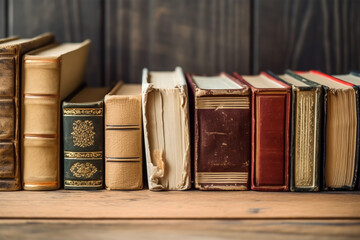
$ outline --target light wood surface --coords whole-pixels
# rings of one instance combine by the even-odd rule
[[[235,192],[204,192],[200,191],[166,192],[152,192],[148,190],[134,191],[71,191],[62,190],[44,192],[36,191],[0,192],[0,219],[360,219],[360,192],[331,192],[309,193],[275,192],[257,192],[253,191]]]
[[[193,239],[197,240],[208,239],[253,239],[270,240],[275,239],[279,240],[300,239],[337,239],[341,240],[350,239],[359,239],[360,233],[360,220],[347,220],[343,221],[337,220],[254,220],[155,220],[151,221],[147,220],[122,220],[102,221],[96,220],[92,221],[74,220],[49,221],[39,220],[22,220],[0,221],[0,239],[13,240],[17,239],[22,240],[47,240],[51,239],[58,240],[70,239],[83,240],[93,240],[105,239],[109,240],[118,239],[143,239],[150,240],[157,239],[176,240]]]

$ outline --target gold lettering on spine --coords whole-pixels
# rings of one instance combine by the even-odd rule
[[[315,104],[316,92],[297,92],[297,99],[295,119],[295,129],[296,127],[295,136],[295,187],[310,187],[314,185],[314,171],[315,149],[315,128],[316,122],[315,115],[316,108]]]
[[[87,120],[83,121],[79,120],[77,120],[73,122],[73,131],[71,134],[73,137],[73,141],[74,145],[83,148],[91,146],[94,144],[94,135],[95,135],[93,123],[91,120]]]

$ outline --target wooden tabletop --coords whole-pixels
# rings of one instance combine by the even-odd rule
[[[185,237],[195,239],[238,239],[239,236],[259,239],[265,236],[272,236],[277,239],[295,239],[301,236],[306,239],[318,238],[360,239],[360,192],[331,192],[309,193],[240,191],[234,192],[176,191],[160,192],[152,192],[148,190],[134,191],[72,191],[60,190],[47,192],[35,191],[0,192],[0,239],[8,239],[2,237],[13,236],[9,239],[64,239],[63,235],[76,233],[79,239],[98,239],[102,236],[112,240],[112,236],[124,236],[141,239],[157,239],[165,232],[173,236],[171,239],[181,239]]]

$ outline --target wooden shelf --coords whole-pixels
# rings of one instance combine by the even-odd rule
[[[150,236],[146,239],[157,238],[163,230],[175,237],[170,239],[181,239],[186,236],[208,237],[236,239],[241,231],[244,237],[260,237],[267,233],[277,238],[288,238],[302,232],[309,237],[321,236],[325,238],[337,237],[356,238],[360,236],[360,192],[331,192],[309,193],[277,192],[257,192],[253,191],[237,192],[205,192],[201,191],[167,192],[152,192],[148,190],[134,191],[72,191],[61,190],[44,192],[36,191],[0,192],[0,239],[5,239],[6,233],[16,232],[20,240],[23,234],[28,233],[36,239],[47,239],[51,233],[71,234],[70,228],[75,232],[82,232],[84,236],[76,239],[99,239],[107,236],[111,239],[112,234],[124,234],[129,237],[134,237],[130,229],[138,229],[143,237]],[[62,234],[60,239],[65,239]],[[34,230],[37,234],[33,236]]]

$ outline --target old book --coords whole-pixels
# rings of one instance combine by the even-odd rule
[[[252,94],[252,128],[251,185],[251,190],[274,191],[287,191],[289,188],[289,138],[291,87],[264,72],[259,75],[253,76],[241,76],[235,73],[237,78],[251,88]]]
[[[290,146],[290,191],[319,191],[320,187],[321,171],[320,173],[321,163],[321,127],[322,105],[323,98],[321,85],[308,80],[296,74],[290,70],[286,70],[285,74],[277,76],[270,72],[267,73],[291,86],[292,93],[291,102],[291,123]]]
[[[195,178],[195,187],[202,190],[248,190],[250,185],[250,168],[251,146],[251,121],[250,98],[250,92],[249,88],[238,80],[224,73],[214,76],[203,76],[187,74],[187,80],[191,90],[189,94],[190,95],[191,109],[193,116],[193,123],[192,136],[194,144],[193,155]]]
[[[355,172],[355,178],[357,178],[357,189],[360,189],[359,168],[359,161],[360,141],[360,121],[359,117],[360,109],[360,96],[359,98],[360,91],[359,93],[360,85],[360,73],[358,72],[351,72],[348,74],[338,75],[334,75],[332,76],[336,78],[345,81],[345,82],[353,84],[354,92],[355,90],[357,101],[356,99],[357,110],[356,117],[357,117],[356,146],[357,150],[355,160],[355,166],[354,164]]]
[[[148,178],[149,190],[185,190],[191,187],[190,143],[189,126],[188,101],[188,92],[186,82],[181,68],[177,67],[174,71],[164,72],[143,70],[142,89],[143,117],[145,148]]]
[[[82,83],[90,42],[91,41],[87,40],[81,43],[72,43],[56,44],[30,52],[24,56],[23,77],[22,125],[22,172],[23,188],[26,190],[45,190],[58,189],[60,186],[60,138],[61,102]]]
[[[143,163],[142,148],[142,131],[141,84],[126,84],[119,82],[105,97],[105,185],[107,190],[129,190],[142,189],[143,185],[142,168]]]
[[[20,108],[21,97],[20,86],[22,71],[22,60],[24,54],[34,49],[41,47],[54,41],[54,36],[51,34],[44,34],[34,38],[28,39],[9,38],[0,40],[0,190],[17,190],[21,189],[20,165]]]
[[[86,87],[69,100],[64,101],[62,105],[63,117],[63,147],[64,169],[64,189],[80,189],[84,190],[103,189],[104,171],[104,109],[103,98],[110,88],[100,88]]]
[[[354,189],[356,178],[358,157],[357,134],[358,128],[357,105],[357,94],[353,84],[348,83],[317,71],[310,71],[306,72],[297,72],[300,76],[322,85],[324,93],[323,142],[322,150],[323,160],[323,190]]]

